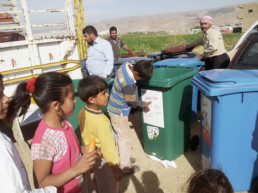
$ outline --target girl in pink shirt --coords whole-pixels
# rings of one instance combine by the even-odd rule
[[[95,162],[96,156],[96,152],[85,154],[81,156],[81,150],[73,128],[65,117],[72,115],[75,105],[76,100],[74,96],[74,89],[71,78],[67,75],[63,73],[49,72],[40,75],[38,78],[33,78],[18,85],[15,95],[10,103],[9,118],[13,118],[17,113],[20,110],[19,116],[25,113],[30,104],[30,96],[31,94],[44,115],[44,116],[37,129],[31,144],[31,156],[33,160],[33,167],[36,178],[35,181],[39,187],[54,186],[58,187],[58,192],[70,193],[77,193],[81,192],[83,181],[83,176],[82,174],[91,169]]]

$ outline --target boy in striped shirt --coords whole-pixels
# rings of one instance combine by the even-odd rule
[[[136,80],[150,80],[152,76],[153,72],[153,67],[152,62],[148,61],[141,60],[134,65],[128,63],[124,63],[117,72],[112,89],[107,109],[110,117],[113,128],[116,133],[117,146],[120,158],[120,167],[123,171],[125,176],[126,175],[134,173],[135,168],[131,165],[130,160],[130,129],[128,121],[128,116],[130,113],[131,108],[142,108],[146,111],[149,111],[149,104],[152,102],[145,102],[138,100],[137,93]]]

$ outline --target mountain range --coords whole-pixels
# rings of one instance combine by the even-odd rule
[[[213,17],[215,26],[224,26],[228,25],[233,26],[239,25],[242,21],[236,17],[241,15],[243,9],[239,9],[237,5],[231,5],[227,6],[210,9],[196,10],[184,12],[178,12],[162,14],[143,16],[135,16],[120,18],[116,19],[104,20],[100,22],[92,24],[91,25],[95,26],[97,30],[100,35],[108,34],[110,26],[116,26],[118,30],[118,34],[123,34],[137,32],[141,32],[145,33],[150,32],[156,32],[165,31],[173,34],[184,33],[188,33],[193,26],[198,26],[200,17],[207,15]]]

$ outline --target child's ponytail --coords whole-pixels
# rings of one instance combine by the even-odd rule
[[[29,107],[30,103],[30,96],[32,95],[33,98],[43,114],[44,114],[49,110],[50,102],[56,101],[63,105],[64,100],[68,93],[66,87],[70,87],[73,92],[73,86],[71,78],[67,74],[63,73],[53,72],[48,72],[42,74],[36,78],[33,78],[25,82],[20,83],[17,88],[14,96],[9,106],[9,110],[7,115],[8,121],[12,121],[19,112],[18,116],[24,115],[27,111]]]
[[[7,115],[7,119],[8,121],[12,121],[17,115],[20,116],[25,115],[31,103],[31,95],[34,91],[36,78],[32,78],[26,82],[22,82],[18,85],[15,93],[9,105],[9,107]]]

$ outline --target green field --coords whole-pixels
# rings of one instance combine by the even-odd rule
[[[158,52],[162,50],[163,49],[172,47],[188,43],[202,37],[202,34],[195,34],[173,35],[165,34],[159,33],[161,34],[135,34],[121,35],[120,38],[135,52],[144,52],[148,54],[149,53]],[[229,34],[223,34],[224,41],[225,45],[225,47],[229,52],[233,48],[241,36],[243,34],[237,33],[233,33]],[[193,51],[199,52],[202,52],[203,48],[198,48]],[[123,54],[128,53],[123,49],[121,49],[121,54]]]

